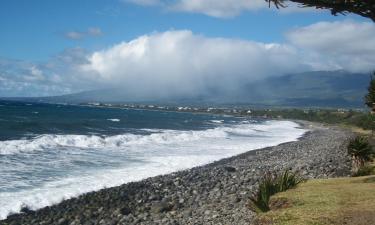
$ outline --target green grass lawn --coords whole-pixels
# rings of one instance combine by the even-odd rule
[[[370,176],[350,178],[320,179],[310,180],[301,184],[296,188],[277,194],[271,198],[271,211],[259,214],[257,224],[294,225],[322,225],[335,224],[340,225],[344,224],[353,225],[368,225],[375,224],[375,175]]]

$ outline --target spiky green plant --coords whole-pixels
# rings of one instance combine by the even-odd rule
[[[299,173],[294,172],[290,172],[288,169],[283,172],[278,174],[270,172],[267,172],[264,177],[260,181],[258,187],[257,192],[253,193],[252,197],[250,199],[249,207],[255,211],[259,211],[264,212],[269,211],[269,203],[271,196],[279,192],[285,191],[296,186],[305,180],[297,174]]]
[[[277,192],[277,188],[275,182],[275,176],[272,172],[267,172],[263,178],[261,179],[259,183],[257,192],[253,194],[251,198],[250,199],[250,204],[252,209],[256,211],[260,211],[264,212],[269,210],[269,202],[271,195],[275,194]]]
[[[363,136],[358,136],[350,140],[347,148],[348,150],[348,154],[352,157],[354,174],[355,173],[360,169],[358,168],[360,168],[364,166],[366,162],[371,161],[373,156],[374,156],[374,151],[367,138]]]
[[[280,174],[277,178],[278,192],[282,192],[287,190],[296,186],[300,183],[304,181],[304,179],[296,173],[292,172],[289,170],[285,170],[284,172]]]

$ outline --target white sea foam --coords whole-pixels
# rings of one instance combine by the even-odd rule
[[[30,140],[16,140],[0,142],[0,154],[18,154],[31,153],[37,151],[53,151],[57,148],[72,149],[76,151],[96,150],[105,152],[109,155],[113,150],[116,154],[120,153],[138,161],[115,168],[107,168],[85,171],[69,176],[46,182],[36,187],[28,188],[18,191],[10,191],[0,192],[0,218],[5,218],[9,213],[19,212],[22,207],[26,205],[32,209],[36,209],[57,203],[61,201],[90,191],[94,191],[106,187],[110,187],[156,175],[164,174],[205,164],[227,157],[239,154],[247,151],[275,145],[282,143],[296,140],[304,134],[306,130],[299,129],[297,124],[287,121],[270,121],[260,124],[242,124],[230,126],[226,126],[200,131],[152,130],[147,131],[155,132],[148,135],[127,134],[103,137],[99,136],[73,135],[43,135]]]
[[[217,123],[221,124],[225,121],[223,120],[211,120],[212,123]]]
[[[109,121],[116,122],[120,122],[120,119],[115,118],[113,119],[106,119]]]
[[[102,148],[116,148],[120,149],[124,147],[139,145],[154,144],[171,144],[198,140],[202,138],[217,137],[226,137],[227,133],[224,129],[210,129],[212,130],[200,131],[185,131],[165,130],[159,133],[153,133],[149,135],[143,135],[127,134],[110,136],[84,135],[42,135],[30,140],[18,140],[0,141],[0,154],[11,154],[28,152],[33,151],[38,151],[49,150],[58,147],[71,147],[83,149]]]
[[[58,147],[73,147],[82,149],[103,148],[120,148],[137,145],[156,144],[180,144],[184,142],[199,141],[197,140],[212,138],[225,138],[229,135],[234,135],[249,136],[262,134],[264,136],[274,136],[280,138],[282,132],[288,131],[288,127],[294,129],[295,123],[284,121],[285,122],[279,121],[278,122],[270,121],[263,124],[245,124],[221,127],[200,131],[187,131],[151,129],[145,129],[143,130],[156,132],[149,135],[142,135],[128,134],[109,136],[85,135],[42,135],[32,139],[26,140],[16,140],[0,141],[0,155],[12,154],[33,151],[38,151],[49,150]],[[285,136],[293,136],[293,134],[289,134]],[[296,133],[302,133],[300,131]]]

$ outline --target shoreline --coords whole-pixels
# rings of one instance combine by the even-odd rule
[[[251,223],[255,214],[247,208],[246,204],[250,195],[255,189],[256,183],[267,170],[277,171],[289,168],[300,171],[302,175],[308,178],[324,178],[350,175],[350,160],[346,157],[344,145],[352,134],[348,131],[334,127],[324,127],[319,124],[302,121],[292,121],[300,124],[301,128],[310,129],[298,141],[283,143],[279,145],[250,151],[205,165],[169,174],[152,177],[136,182],[127,183],[120,186],[88,193],[36,211],[24,210],[26,213],[10,215],[7,219],[0,221],[0,224],[59,224],[63,225],[86,224],[246,224]]]

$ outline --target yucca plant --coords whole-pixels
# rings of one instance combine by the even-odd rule
[[[277,181],[278,188],[278,192],[282,192],[287,190],[296,186],[300,183],[304,181],[304,179],[296,173],[289,170],[286,170],[278,176]]]
[[[353,169],[355,174],[359,169],[360,168],[364,166],[366,162],[371,161],[374,154],[374,152],[367,138],[363,136],[358,136],[349,141],[348,148],[348,154],[352,157]]]
[[[268,172],[265,175],[260,181],[258,187],[257,192],[253,193],[252,197],[250,199],[249,207],[255,211],[259,211],[264,212],[269,211],[269,203],[271,196],[279,192],[285,191],[296,186],[305,180],[298,175],[298,174],[294,172],[290,172],[289,170],[285,170],[285,171],[279,174]]]
[[[267,172],[263,178],[261,179],[259,183],[257,192],[253,194],[250,198],[250,205],[253,210],[265,212],[269,210],[269,202],[271,195],[275,194],[277,191],[277,187],[275,181],[275,175],[270,172]]]

